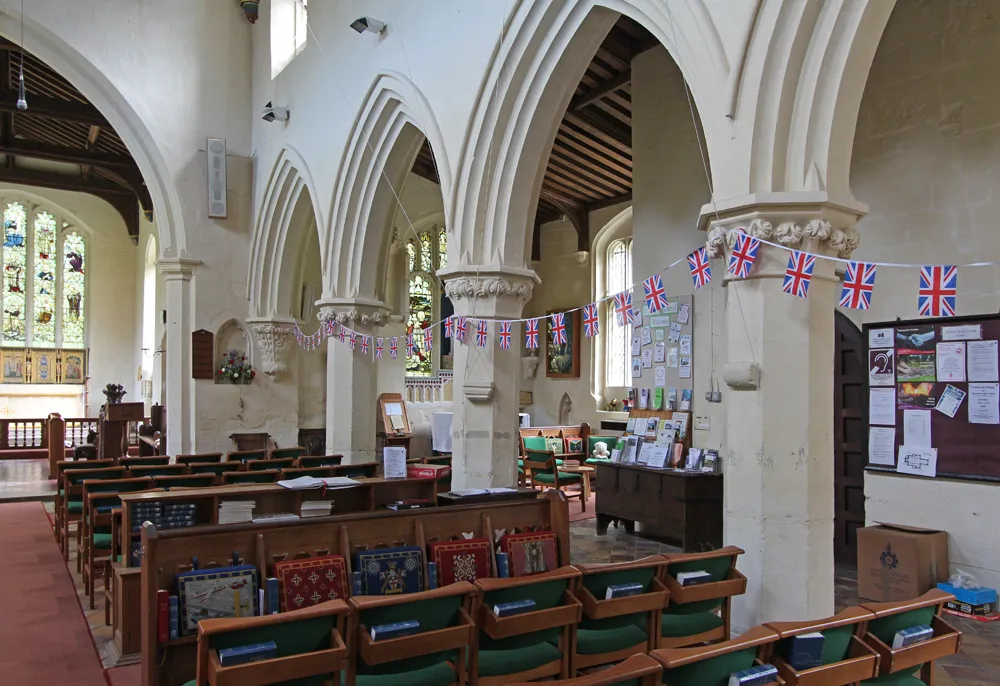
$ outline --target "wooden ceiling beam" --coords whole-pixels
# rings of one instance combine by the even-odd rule
[[[632,75],[630,70],[619,74],[574,97],[571,101],[568,111],[572,112],[577,111],[599,100],[630,83]]]
[[[543,183],[562,189],[563,194],[570,195],[578,205],[591,201],[601,194],[575,181],[563,171],[551,165],[547,167]]]
[[[554,150],[549,160],[549,164],[576,175],[587,178],[600,189],[600,195],[606,195],[611,194],[616,195],[627,191],[629,186],[614,182],[606,177],[594,172],[591,168],[563,158]]]
[[[46,160],[79,164],[87,164],[127,171],[138,171],[137,165],[132,158],[120,155],[104,153],[84,149],[30,141],[15,138],[7,142],[0,142],[0,153]]]
[[[630,190],[629,192],[616,196],[595,201],[586,205],[586,210],[590,212],[627,202],[631,202],[632,198],[632,193]]]
[[[589,117],[585,118],[580,114],[567,112],[564,121],[595,137],[607,146],[612,148],[631,157],[632,152],[631,143],[620,131],[610,131],[606,125],[599,126]]]
[[[607,100],[601,100],[594,103],[594,107],[596,107],[610,115],[615,119],[625,125],[631,130],[632,124],[632,120],[630,110],[624,111],[619,107],[617,107]]]
[[[558,201],[552,201],[553,203],[571,223],[574,227],[577,233],[578,244],[577,251],[589,251],[589,214],[583,206],[566,204]]]
[[[28,108],[24,114],[47,118],[93,125],[111,126],[105,117],[93,106],[35,94],[30,94],[28,98]],[[4,88],[0,93],[0,112],[20,113],[16,105],[18,95],[16,90],[12,88]]]
[[[617,155],[614,150],[609,150],[582,135],[578,138],[571,134],[570,130],[564,130],[562,126],[552,149],[567,150],[571,149],[592,160],[623,177],[631,183],[632,175],[632,160],[628,157]]]

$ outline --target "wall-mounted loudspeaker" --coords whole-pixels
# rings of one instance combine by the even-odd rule
[[[208,138],[207,143],[208,183],[208,217],[213,218],[227,218],[227,166],[226,139]]]
[[[165,309],[161,311],[162,317],[162,323],[165,325],[167,322],[167,312]]]

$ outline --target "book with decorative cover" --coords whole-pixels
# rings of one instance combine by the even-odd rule
[[[384,548],[358,552],[355,558],[355,568],[361,572],[362,591],[364,595],[396,595],[424,591],[423,564],[423,553],[419,547],[406,546],[395,548]]]
[[[510,576],[514,577],[530,575],[552,570],[558,568],[558,556],[556,535],[552,532],[527,532],[506,535],[501,542],[501,550],[508,554],[510,571]]]
[[[274,563],[274,576],[278,579],[280,606],[282,612],[308,607],[331,600],[348,598],[347,566],[344,557],[340,555],[328,555],[311,558],[288,560]]]
[[[216,618],[250,617],[256,615],[257,592],[258,588],[256,567],[249,565],[236,566],[186,572],[176,575],[180,610],[179,614],[180,632],[182,636],[196,634],[198,622],[203,619]]]
[[[445,586],[460,581],[472,581],[490,577],[490,542],[484,538],[470,539],[430,543],[429,552],[437,568],[439,586]]]
[[[277,658],[277,647],[274,641],[221,649],[218,651],[219,663],[225,667]]]

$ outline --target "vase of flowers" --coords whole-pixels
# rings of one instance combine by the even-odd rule
[[[232,384],[243,384],[250,383],[255,377],[256,373],[253,369],[251,364],[247,360],[246,355],[238,350],[232,349],[226,353],[217,375],[220,381],[227,381]]]

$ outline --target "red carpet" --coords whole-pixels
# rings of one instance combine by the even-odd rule
[[[21,686],[52,686],[66,684],[77,686],[106,686],[103,670],[68,571],[62,559],[42,505],[36,502],[0,504],[0,548],[5,559],[0,567],[0,605],[5,619],[0,625],[0,683]]]
[[[569,521],[572,522],[595,518],[596,516],[596,494],[592,493],[590,498],[587,503],[587,512],[582,512],[582,504],[579,498],[573,498],[568,501],[569,509]]]

